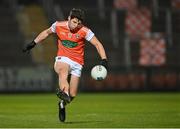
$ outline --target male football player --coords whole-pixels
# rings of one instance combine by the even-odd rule
[[[69,16],[67,21],[57,21],[53,23],[51,27],[43,31],[30,43],[25,45],[24,49],[23,47],[23,52],[25,52],[29,51],[39,43],[45,39],[51,34],[54,33],[57,35],[58,39],[58,48],[57,55],[55,59],[54,68],[55,71],[58,75],[59,83],[59,87],[57,93],[57,95],[60,99],[59,104],[58,102],[59,108],[59,117],[60,121],[64,122],[66,117],[65,106],[72,101],[75,96],[77,95],[78,85],[84,63],[84,52],[85,40],[89,41],[92,45],[94,45],[97,50],[98,53],[101,58],[100,64],[106,67],[107,69],[107,58],[104,47],[103,46],[101,42],[97,39],[95,35],[90,29],[83,25],[84,19],[84,13],[81,9],[77,9],[73,8],[70,12]],[[70,80],[68,83],[68,77],[69,73],[71,76],[70,75]]]

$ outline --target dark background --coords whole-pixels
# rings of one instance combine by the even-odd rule
[[[87,42],[85,50],[85,63],[80,84],[80,91],[84,92],[95,91],[111,91],[115,92],[124,91],[180,91],[180,37],[180,14],[179,3],[174,0],[137,0],[135,8],[130,7],[126,8],[118,7],[113,0],[93,0],[89,1],[83,0],[13,0],[1,0],[0,3],[0,82],[0,92],[51,92],[55,90],[57,86],[57,77],[53,69],[54,58],[55,58],[57,48],[55,35],[50,37],[41,44],[35,47],[31,53],[27,54],[22,53],[22,49],[23,45],[31,41],[43,30],[51,26],[51,24],[58,20],[66,20],[69,12],[73,7],[84,9],[86,13],[85,23],[96,35],[103,44],[107,52],[109,64],[109,69],[107,78],[100,82],[93,80],[90,76],[90,69],[99,62],[99,57],[94,47]],[[127,17],[128,11],[136,11],[142,8],[148,9],[151,15],[150,23],[151,25],[149,35],[160,34],[166,45],[164,51],[165,62],[161,64],[151,64],[143,65],[139,63],[141,47],[139,46],[144,36],[139,36],[131,37],[126,31],[125,21]]]

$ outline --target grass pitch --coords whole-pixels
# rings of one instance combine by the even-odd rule
[[[87,127],[94,128],[92,127],[113,128],[124,128],[128,127],[139,128],[144,127],[149,128],[153,127],[156,128],[160,127],[164,128],[168,128],[180,127],[180,93],[97,93],[99,94],[94,93],[82,94],[81,92],[71,104],[67,106],[67,118],[65,123],[59,122],[58,117],[58,108],[57,104],[58,100],[54,94],[6,94],[0,95],[0,127],[3,128],[57,128],[61,127],[66,128],[75,128]]]

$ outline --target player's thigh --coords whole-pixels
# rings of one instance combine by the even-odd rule
[[[60,76],[58,77],[67,78],[68,77],[68,73],[70,68],[70,66],[66,63],[58,61],[59,62],[55,62],[54,67],[55,72]]]
[[[73,75],[71,75],[70,84],[70,95],[75,96],[76,96],[78,90],[78,86],[80,78],[80,77]]]

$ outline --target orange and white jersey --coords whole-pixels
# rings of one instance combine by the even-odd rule
[[[80,28],[77,32],[73,33],[70,30],[68,26],[68,21],[60,21],[62,22],[57,21],[56,22],[52,24],[51,28],[52,32],[57,34],[58,38],[58,49],[57,56],[63,56],[67,57],[76,62],[82,65],[84,64],[84,52],[85,40],[90,41],[94,35],[94,33],[88,28],[84,26]]]

